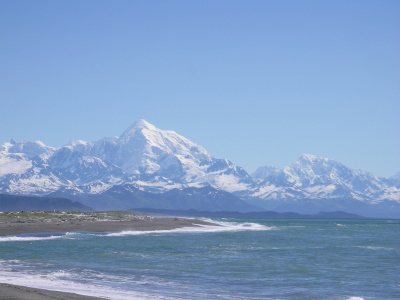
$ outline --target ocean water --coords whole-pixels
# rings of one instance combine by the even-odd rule
[[[168,231],[148,232],[128,232],[99,234],[81,233],[53,234],[39,234],[0,238],[0,282],[106,297],[112,299],[309,299],[365,300],[372,299],[400,299],[400,220],[213,220],[217,225]]]

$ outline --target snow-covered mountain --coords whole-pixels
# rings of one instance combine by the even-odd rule
[[[46,147],[42,142],[12,142],[3,144],[0,149],[0,192],[19,194],[29,194],[42,195],[62,189],[73,190],[77,193],[100,193],[115,185],[126,183],[134,183],[138,187],[148,191],[161,192],[175,188],[212,186],[230,192],[238,192],[247,190],[254,182],[247,172],[225,159],[218,159],[211,156],[205,149],[172,131],[160,130],[153,125],[143,120],[139,120],[122,133],[121,137],[104,138],[92,143],[81,141],[73,141],[63,147],[57,148]]]
[[[358,170],[352,170],[340,163],[336,161],[308,154],[304,154],[293,164],[282,169],[274,169],[263,167],[258,169],[252,176],[260,181],[260,187],[254,195],[262,199],[271,198],[281,198],[285,199],[299,197],[295,195],[290,190],[296,190],[296,194],[301,193],[304,198],[330,198],[345,197],[363,200],[379,201],[381,197],[382,187],[387,188],[385,180],[374,176],[366,172]]]
[[[209,186],[218,190],[229,192],[253,204],[269,209],[304,212],[312,212],[316,209],[325,210],[339,209],[344,210],[349,207],[386,205],[400,205],[400,188],[396,180],[376,177],[363,171],[349,169],[339,162],[306,154],[293,164],[282,169],[267,167],[259,168],[251,177],[243,168],[233,165],[229,160],[215,158],[203,148],[173,131],[162,130],[143,120],[138,120],[118,137],[107,137],[94,142],[73,141],[60,148],[49,147],[40,142],[17,142],[13,140],[0,146],[0,193],[27,195],[41,195],[56,194],[73,196],[103,194],[114,187],[128,184],[146,192],[161,193],[176,189],[201,188]],[[346,211],[357,213],[354,209]]]
[[[340,209],[346,206],[348,211],[354,212],[354,209],[349,210],[348,207],[352,205],[350,202],[358,209],[358,205],[378,205],[388,201],[396,203],[394,205],[400,204],[400,189],[393,184],[390,180],[374,176],[372,174],[359,170],[353,170],[338,162],[327,158],[323,158],[308,154],[303,154],[296,162],[289,166],[279,169],[271,167],[260,167],[252,174],[253,178],[258,182],[258,187],[251,196],[263,200],[264,207],[280,210],[286,210],[291,204],[294,206],[302,206],[302,212],[314,212],[315,210],[322,209],[321,205],[326,206],[328,201],[330,206],[333,207],[337,204],[344,201],[347,203],[338,205],[336,209]]]
[[[125,173],[136,177],[136,184],[144,189],[162,190],[185,186],[198,186],[211,185],[229,192],[244,190],[253,182],[250,176],[241,168],[224,159],[217,159],[211,156],[205,149],[173,131],[160,130],[153,125],[143,120],[139,120],[131,126],[118,138],[112,139],[108,138],[97,141],[87,153],[101,159],[107,163],[115,165],[122,169]]]

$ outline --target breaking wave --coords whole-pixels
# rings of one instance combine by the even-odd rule
[[[207,222],[214,224],[212,225],[198,225],[195,227],[186,227],[167,230],[143,231],[125,231],[107,234],[107,236],[115,236],[134,235],[138,235],[160,233],[202,233],[225,232],[253,231],[277,230],[277,227],[271,227],[255,223],[239,223],[233,222],[217,221],[209,219],[201,219]]]
[[[219,221],[208,219],[201,219],[211,224],[212,225],[195,225],[197,226],[179,228],[164,230],[141,231],[137,230],[116,232],[82,232],[50,233],[35,233],[12,236],[4,236],[0,237],[0,242],[15,242],[36,241],[60,239],[76,239],[86,235],[106,236],[113,237],[117,236],[134,235],[157,234],[180,233],[201,233],[224,232],[254,231],[278,230],[278,227],[272,227],[250,222],[244,223],[240,223],[223,221]]]

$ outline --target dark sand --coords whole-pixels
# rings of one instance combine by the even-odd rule
[[[0,299],[15,300],[77,300],[96,300],[105,299],[107,298],[102,298],[94,297],[62,292],[46,290],[27,287],[21,286],[17,286],[9,284],[0,283]]]
[[[213,225],[200,220],[169,217],[155,216],[125,212],[106,212],[86,213],[54,212],[22,212],[18,213],[0,213],[0,236],[13,236],[28,233],[40,233],[55,232],[59,233],[70,232],[107,232],[167,230],[185,227],[195,227],[201,225]],[[39,289],[21,286],[16,286],[4,283],[0,283],[0,299],[15,300],[47,300],[51,299],[78,300],[97,300],[102,298],[86,296],[70,293],[61,292]]]
[[[155,216],[125,212],[69,213],[56,212],[52,213],[44,212],[23,212],[19,213],[4,213],[0,214],[0,236],[17,235],[25,233],[70,232],[109,232],[132,231],[143,231],[168,230],[185,227],[195,227],[201,225],[211,225],[211,224],[200,220],[169,217]]]

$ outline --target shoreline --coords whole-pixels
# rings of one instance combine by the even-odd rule
[[[0,237],[27,236],[34,234],[78,232],[87,233],[106,233],[128,231],[147,231],[170,230],[188,227],[196,227],[204,225],[216,225],[211,223],[200,220],[177,217],[161,216],[129,212],[94,212],[89,213],[73,212],[48,212],[40,211],[38,212],[16,212],[0,213]],[[88,296],[80,294],[31,287],[20,285],[15,285],[5,282],[0,282],[0,299],[15,300],[91,300],[111,299],[94,296]]]
[[[139,214],[128,212],[98,212],[94,213],[48,212],[20,212],[18,213],[4,213],[0,214],[0,236],[12,236],[36,233],[55,233],[78,232],[93,232],[100,233],[130,231],[145,231],[168,230],[176,229],[186,227],[196,227],[204,225],[216,225],[211,223],[200,220],[177,217],[171,217],[157,216],[145,214]]]
[[[99,297],[89,296],[78,294],[51,290],[35,288],[24,286],[14,285],[6,283],[0,283],[0,299],[9,300],[72,300],[103,300],[109,298],[103,298]]]

